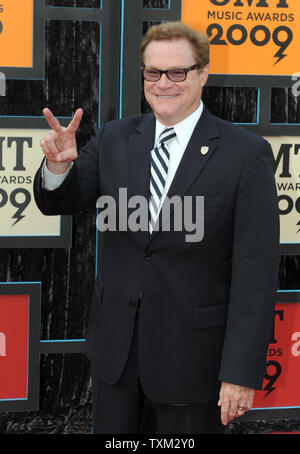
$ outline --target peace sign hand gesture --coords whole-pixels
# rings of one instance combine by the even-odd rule
[[[67,127],[62,127],[57,119],[48,108],[43,109],[43,113],[52,131],[40,141],[40,145],[47,160],[47,167],[52,173],[59,174],[65,173],[69,167],[69,163],[73,161],[77,158],[76,132],[81,121],[83,113],[82,109],[77,109],[71,121]]]

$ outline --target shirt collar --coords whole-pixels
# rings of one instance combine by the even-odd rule
[[[201,99],[200,105],[195,111],[186,118],[177,124],[173,125],[174,131],[175,129],[177,139],[180,145],[186,144],[186,138],[189,139],[197,123],[200,118],[203,111],[203,103]],[[161,123],[156,118],[156,123],[155,144],[160,134],[166,126]]]

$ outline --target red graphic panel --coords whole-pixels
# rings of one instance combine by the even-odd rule
[[[0,400],[17,399],[27,399],[28,356],[28,350],[29,306],[29,295],[0,295]]]
[[[267,367],[262,391],[257,391],[255,395],[253,408],[290,407],[300,407],[300,307],[300,303],[276,304],[276,313],[274,323],[274,337],[273,341],[269,346],[267,361]]]

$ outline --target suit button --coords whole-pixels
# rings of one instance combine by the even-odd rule
[[[145,253],[144,256],[145,258],[149,260],[150,259],[153,257],[153,254],[149,253]]]
[[[131,301],[130,300],[129,305],[130,307],[135,308],[136,308],[136,303]]]

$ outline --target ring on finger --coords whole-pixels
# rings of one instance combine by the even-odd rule
[[[246,411],[247,409],[247,407],[242,406],[238,406],[237,409],[239,411]]]

